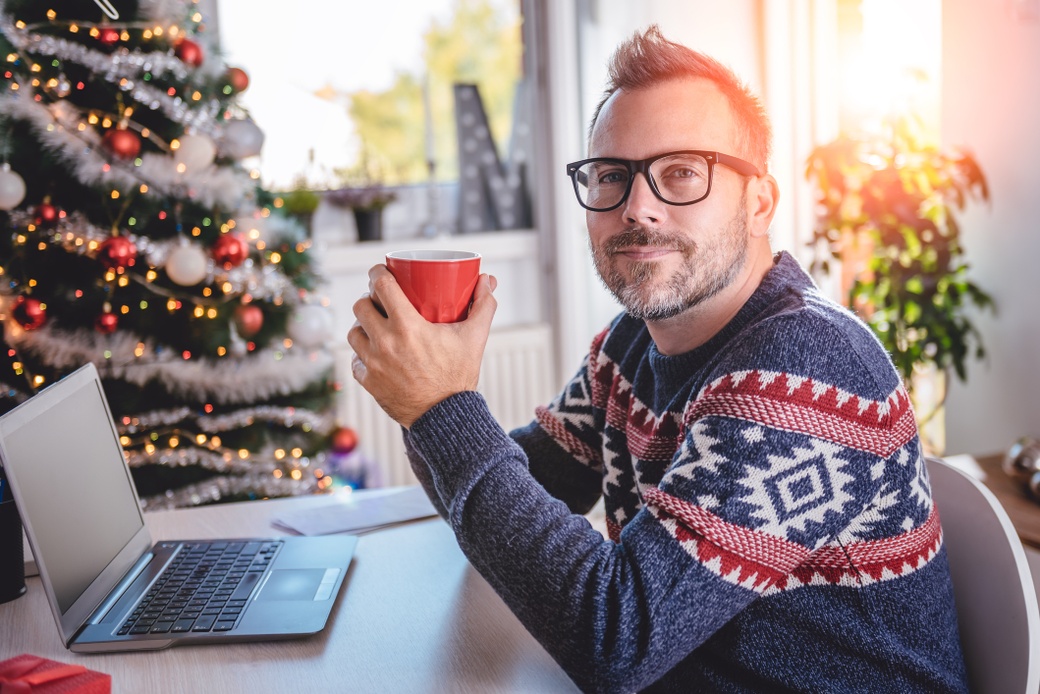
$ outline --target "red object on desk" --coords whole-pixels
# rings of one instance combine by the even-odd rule
[[[22,655],[0,662],[0,694],[9,694],[25,692],[51,694],[111,694],[111,675],[91,670],[79,665],[72,665],[28,654]]]

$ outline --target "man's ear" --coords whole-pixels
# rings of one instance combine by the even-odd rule
[[[774,177],[770,173],[750,179],[748,183],[747,200],[747,210],[748,228],[752,237],[767,236],[779,201],[779,187]]]

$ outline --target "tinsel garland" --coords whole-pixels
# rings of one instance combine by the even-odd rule
[[[330,351],[322,350],[260,348],[246,356],[217,358],[197,357],[187,360],[167,349],[156,349],[152,340],[122,331],[108,335],[90,331],[67,332],[46,326],[32,331],[23,330],[15,321],[4,321],[4,336],[7,344],[21,352],[45,359],[55,369],[74,369],[89,361],[94,362],[103,377],[121,379],[140,387],[157,378],[171,394],[224,404],[257,402],[298,392],[321,378],[334,367],[334,358]]]
[[[0,15],[0,30],[17,50],[56,57],[64,61],[72,61],[90,69],[94,73],[113,83],[124,77],[128,78],[148,71],[158,78],[168,72],[178,81],[184,82],[190,74],[187,66],[171,52],[159,51],[143,52],[139,50],[130,51],[124,48],[113,53],[108,53],[94,50],[80,43],[59,38],[52,35],[35,33],[28,28],[18,28],[9,15]]]
[[[141,15],[147,17],[154,22],[163,25],[173,25],[182,23],[184,19],[185,0],[139,0],[138,10]]]
[[[247,292],[256,300],[277,300],[289,305],[301,304],[300,293],[289,277],[272,265],[257,266],[250,257],[239,266],[226,271],[208,256],[205,284],[227,283],[230,288],[221,299],[208,300],[201,298],[192,299],[195,303],[208,305],[227,302]],[[74,212],[55,221],[43,236],[72,254],[89,255],[99,244],[112,237],[112,231],[90,224],[80,212]],[[182,239],[155,240],[148,236],[122,232],[133,243],[138,253],[153,268],[165,267],[168,254],[182,243]],[[26,227],[36,221],[35,216],[26,210],[15,210],[8,214],[15,226]],[[173,295],[129,270],[127,274],[156,293],[168,297]]]
[[[0,14],[0,31],[18,50],[74,62],[88,68],[97,76],[114,85],[137,102],[153,111],[159,109],[171,120],[197,132],[206,134],[218,139],[221,104],[215,99],[203,104],[189,105],[181,96],[171,95],[141,80],[145,72],[157,77],[170,73],[177,81],[184,82],[191,73],[186,65],[172,52],[130,50],[124,47],[110,53],[95,50],[76,42],[18,28],[9,16]]]
[[[261,471],[272,476],[275,470],[282,470],[284,466],[291,469],[310,468],[312,461],[318,467],[327,459],[324,453],[315,454],[313,461],[308,457],[289,460],[287,465],[279,465],[273,448],[269,446],[259,452],[253,452],[246,458],[240,458],[230,450],[218,451],[191,445],[183,445],[176,448],[155,448],[149,451],[135,449],[126,452],[127,463],[132,469],[148,465],[159,465],[167,467],[195,466],[224,474],[236,474]]]
[[[142,508],[149,511],[178,508],[216,502],[228,496],[282,497],[316,493],[320,491],[317,480],[313,475],[305,476],[300,480],[294,480],[286,476],[277,478],[270,474],[256,473],[249,473],[239,476],[218,476],[199,483],[187,485],[176,490],[169,490],[165,494],[152,496],[141,499]]]
[[[285,427],[301,426],[309,430],[324,434],[331,430],[333,421],[331,415],[325,415],[294,407],[257,406],[222,415],[199,415],[194,421],[200,430],[207,433],[221,433],[253,424],[258,421],[276,424]],[[173,409],[152,411],[134,416],[131,424],[118,426],[121,433],[134,434],[159,426],[170,426],[188,419],[195,412],[189,407],[179,407]]]
[[[179,172],[173,157],[164,154],[146,153],[140,156],[140,166],[129,163],[110,162],[103,152],[101,137],[92,127],[79,130],[81,115],[65,100],[47,106],[35,101],[24,87],[0,99],[0,113],[29,122],[43,146],[68,165],[85,185],[104,185],[123,190],[139,190],[142,182],[149,187],[144,194],[159,199],[170,197],[191,199],[205,206],[235,209],[241,205],[255,185],[247,172],[231,167],[207,167],[198,171]]]

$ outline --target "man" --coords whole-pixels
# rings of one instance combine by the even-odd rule
[[[655,27],[619,46],[610,66],[611,82],[590,130],[589,158],[568,167],[579,202],[586,208],[590,243],[598,273],[627,310],[596,338],[578,374],[532,424],[508,435],[494,422],[476,388],[480,358],[495,308],[492,279],[483,275],[466,322],[434,326],[419,319],[384,266],[371,270],[371,293],[354,304],[358,324],[349,333],[355,377],[403,427],[413,469],[453,529],[467,557],[581,688],[590,691],[938,692],[967,691],[948,568],[907,394],[881,346],[855,317],[822,297],[790,255],[770,252],[768,230],[779,198],[775,179],[766,172],[770,138],[768,121],[759,103],[729,70],[704,56],[666,40]],[[582,516],[603,495],[610,539],[605,541]]]

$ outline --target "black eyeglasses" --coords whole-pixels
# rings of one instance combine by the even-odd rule
[[[567,173],[572,180],[579,203],[587,210],[601,212],[614,210],[628,198],[636,173],[643,173],[657,198],[670,205],[692,205],[705,199],[710,194],[714,165],[721,164],[744,176],[760,176],[761,172],[757,167],[744,160],[718,152],[695,150],[684,150],[660,154],[643,160],[630,160],[615,158],[593,158],[567,164]]]

